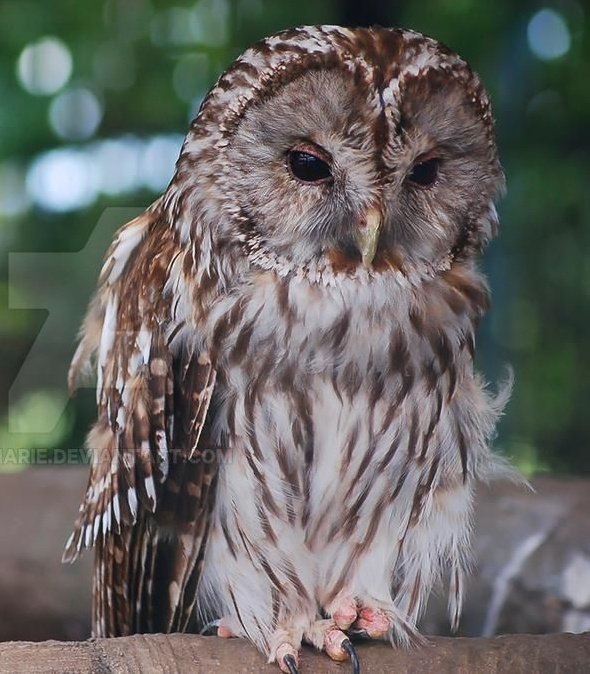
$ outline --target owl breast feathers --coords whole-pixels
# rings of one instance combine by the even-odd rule
[[[464,570],[469,561],[469,532],[474,482],[506,470],[487,447],[508,392],[490,397],[473,368],[475,326],[488,305],[488,293],[474,259],[498,228],[494,200],[503,188],[488,97],[467,64],[441,44],[411,31],[320,26],[291,29],[263,40],[238,57],[208,94],[185,140],[172,182],[162,197],[117,233],[106,259],[69,376],[74,386],[79,368],[90,360],[97,370],[98,419],[88,438],[93,455],[88,487],[64,558],[72,560],[85,548],[95,547],[93,630],[98,637],[158,631],[198,631],[213,622],[221,636],[246,636],[285,672],[296,672],[300,642],[309,641],[335,659],[357,658],[349,637],[359,632],[408,644],[420,640],[416,624],[434,582],[449,577],[452,625],[459,620]]]

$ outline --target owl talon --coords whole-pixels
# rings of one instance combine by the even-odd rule
[[[338,627],[332,619],[317,620],[305,634],[305,639],[317,648],[324,651],[332,660],[342,662],[350,658],[353,663],[353,668],[354,674],[358,674],[358,658],[348,636],[341,630]]]
[[[287,654],[283,657],[282,662],[287,668],[287,671],[281,666],[281,670],[290,674],[299,674],[297,663],[295,657],[291,654]]]
[[[357,652],[349,638],[341,642],[341,648],[348,653],[351,661],[353,674],[360,674],[360,663]]]
[[[276,650],[274,658],[278,664],[281,671],[285,674],[299,674],[298,665],[298,654],[292,643],[287,642],[283,642]]]

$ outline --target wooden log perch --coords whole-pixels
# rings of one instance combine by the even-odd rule
[[[0,674],[44,674],[48,673],[107,674],[149,674],[154,673],[211,674],[278,674],[277,665],[268,665],[254,647],[243,640],[177,634],[171,635],[157,634],[111,639],[93,639],[81,642],[0,642]],[[362,643],[357,646],[364,674],[390,674],[397,672],[408,674],[496,674],[577,674],[590,671],[590,633],[576,635],[563,633],[546,635],[511,635],[492,638],[432,638],[429,644],[415,650],[392,649],[387,643]],[[349,674],[350,663],[333,663],[327,656],[306,648],[301,657],[300,668],[301,674]]]

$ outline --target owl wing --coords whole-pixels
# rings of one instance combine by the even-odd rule
[[[92,453],[89,481],[74,530],[66,545],[64,560],[73,561],[84,548],[95,546],[93,597],[93,632],[98,636],[117,636],[136,632],[185,631],[192,628],[195,601],[213,503],[217,469],[214,452],[201,450],[206,444],[207,413],[215,384],[215,370],[207,353],[196,351],[186,345],[174,355],[171,345],[182,325],[169,319],[172,310],[164,292],[172,266],[180,254],[173,235],[160,218],[158,204],[120,230],[109,251],[99,282],[99,289],[83,326],[83,336],[70,368],[70,386],[74,388],[79,370],[96,358],[98,419],[87,440]]]

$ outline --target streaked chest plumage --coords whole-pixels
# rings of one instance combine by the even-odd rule
[[[244,563],[252,553],[247,540],[274,569],[284,569],[285,559],[293,563],[285,582],[304,574],[294,586],[323,588],[317,600],[324,604],[340,592],[347,570],[358,568],[359,577],[374,579],[381,595],[392,582],[399,582],[399,599],[411,614],[418,613],[425,590],[440,572],[440,555],[458,556],[467,534],[472,488],[464,483],[468,474],[485,469],[487,436],[495,415],[473,374],[471,358],[473,324],[486,300],[485,289],[474,270],[416,283],[395,271],[361,279],[339,277],[334,284],[310,284],[307,279],[255,272],[250,280],[211,307],[209,334],[225,336],[209,343],[220,365],[212,435],[221,452],[218,500],[203,582],[216,612],[225,587],[238,585],[230,567],[215,560],[229,559],[228,540]],[[423,538],[438,539],[438,545],[419,550]],[[421,592],[411,592],[419,572]],[[437,534],[430,530],[437,516],[440,520]]]

